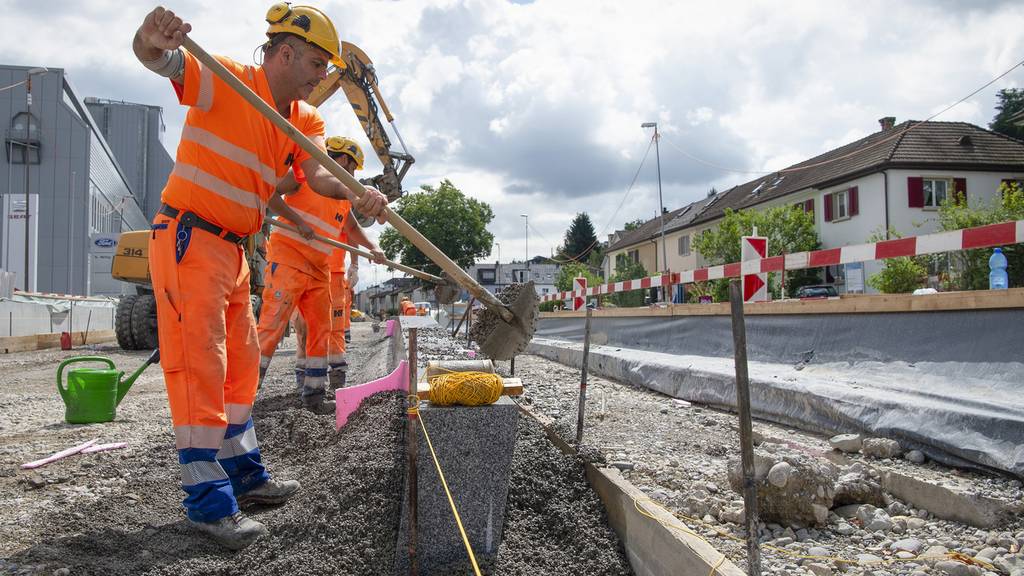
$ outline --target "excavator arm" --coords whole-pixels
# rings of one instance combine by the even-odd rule
[[[334,68],[306,100],[311,104],[318,107],[340,89],[344,92],[383,167],[383,173],[368,179],[364,182],[378,189],[392,202],[402,196],[402,180],[415,160],[408,152],[395,123],[394,118],[380,93],[373,63],[362,49],[348,42],[342,42],[342,58],[346,68]],[[401,152],[392,149],[392,143],[381,119],[381,112],[391,126],[402,148]]]

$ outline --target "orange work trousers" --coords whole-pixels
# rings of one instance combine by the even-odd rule
[[[294,311],[297,307],[307,326],[305,349],[305,374],[302,390],[302,396],[324,395],[327,376],[327,351],[330,332],[330,320],[331,304],[329,282],[314,277],[282,263],[272,262],[267,265],[260,320],[257,329],[260,350],[259,375],[261,382]]]
[[[345,273],[331,271],[330,291],[331,299],[330,336],[328,350],[328,360],[331,370],[347,370],[347,363],[345,355],[346,345],[344,334],[347,327],[346,321],[350,299],[350,293]]]
[[[250,413],[257,390],[259,352],[249,294],[249,268],[241,247],[197,228],[182,226],[176,218],[157,215],[149,244],[149,262],[157,310],[160,352],[181,469],[182,487],[187,495],[183,503],[191,520],[210,522],[237,512],[236,497],[269,479],[261,460]]]

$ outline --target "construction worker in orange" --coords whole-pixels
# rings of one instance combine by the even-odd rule
[[[259,349],[249,295],[249,269],[241,243],[261,226],[276,184],[291,168],[301,173],[315,192],[333,198],[350,200],[361,212],[381,220],[386,199],[378,191],[356,196],[181,45],[192,27],[171,11],[157,7],[146,15],[133,40],[133,52],[145,67],[169,80],[181,104],[188,107],[174,167],[162,193],[163,204],[153,222],[149,251],[150,270],[157,303],[159,342],[184,492],[184,506],[191,524],[228,548],[240,549],[268,532],[264,525],[239,513],[239,505],[283,503],[299,489],[299,482],[271,479],[262,461],[250,415],[258,384]],[[217,60],[318,145],[323,146],[324,123],[316,109],[302,102],[326,75],[329,63],[339,61],[340,43],[332,22],[318,9],[279,3],[269,9],[267,39],[261,48],[262,65],[243,65],[223,56]]]
[[[333,380],[344,384],[344,340],[339,350],[332,350],[328,358],[328,343],[331,336],[333,304],[329,257],[336,251],[345,252],[283,228],[277,228],[271,233],[262,309],[257,331],[261,353],[259,375],[261,384],[275,352],[296,307],[303,319],[296,323],[300,343],[304,341],[304,353],[296,357],[296,375],[303,407],[319,414],[334,414],[334,402],[326,397],[325,386],[330,368]],[[368,240],[350,216],[351,204],[345,200],[331,200],[316,193],[306,184],[299,184],[290,173],[277,187],[284,199],[274,196],[269,207],[276,213],[291,221],[301,230],[310,229],[322,237],[352,239],[356,245],[368,247],[377,259],[383,260],[384,254],[376,244]],[[355,142],[348,138],[333,136],[326,140],[327,154],[352,174],[361,163],[362,153]],[[344,259],[339,276],[344,277]]]
[[[417,314],[416,308],[408,296],[403,296],[400,303],[400,315],[405,316],[416,316]]]

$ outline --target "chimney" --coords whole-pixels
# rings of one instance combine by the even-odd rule
[[[895,125],[896,118],[890,116],[879,119],[879,123],[882,131],[891,130]]]

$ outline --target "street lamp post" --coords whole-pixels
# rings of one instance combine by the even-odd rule
[[[523,217],[525,220],[525,229],[526,237],[525,235],[526,255],[526,266],[529,271],[530,256],[529,258],[528,241],[529,230],[528,219],[528,214],[520,214],[520,217]]]
[[[495,245],[497,249],[497,259],[495,271],[495,283],[499,290],[502,286],[501,280],[500,261],[500,243],[495,241]]]
[[[667,271],[667,246],[665,238],[665,222],[664,217],[665,211],[662,196],[662,183],[660,165],[660,139],[658,130],[658,126],[656,122],[646,122],[641,125],[642,128],[654,128],[654,137],[656,149],[659,197],[659,210],[662,250],[662,267]],[[663,285],[661,289],[662,295],[662,301],[666,300],[665,288]],[[659,272],[664,272],[660,269]]]
[[[32,102],[32,75],[45,73],[49,70],[44,67],[36,67],[28,70],[26,76],[26,103],[27,107],[26,130],[24,157],[26,169],[25,176],[25,252],[24,256],[25,284],[26,292],[31,291],[30,282],[30,201],[30,169],[31,165],[30,156],[31,126],[33,117],[31,112]]]

